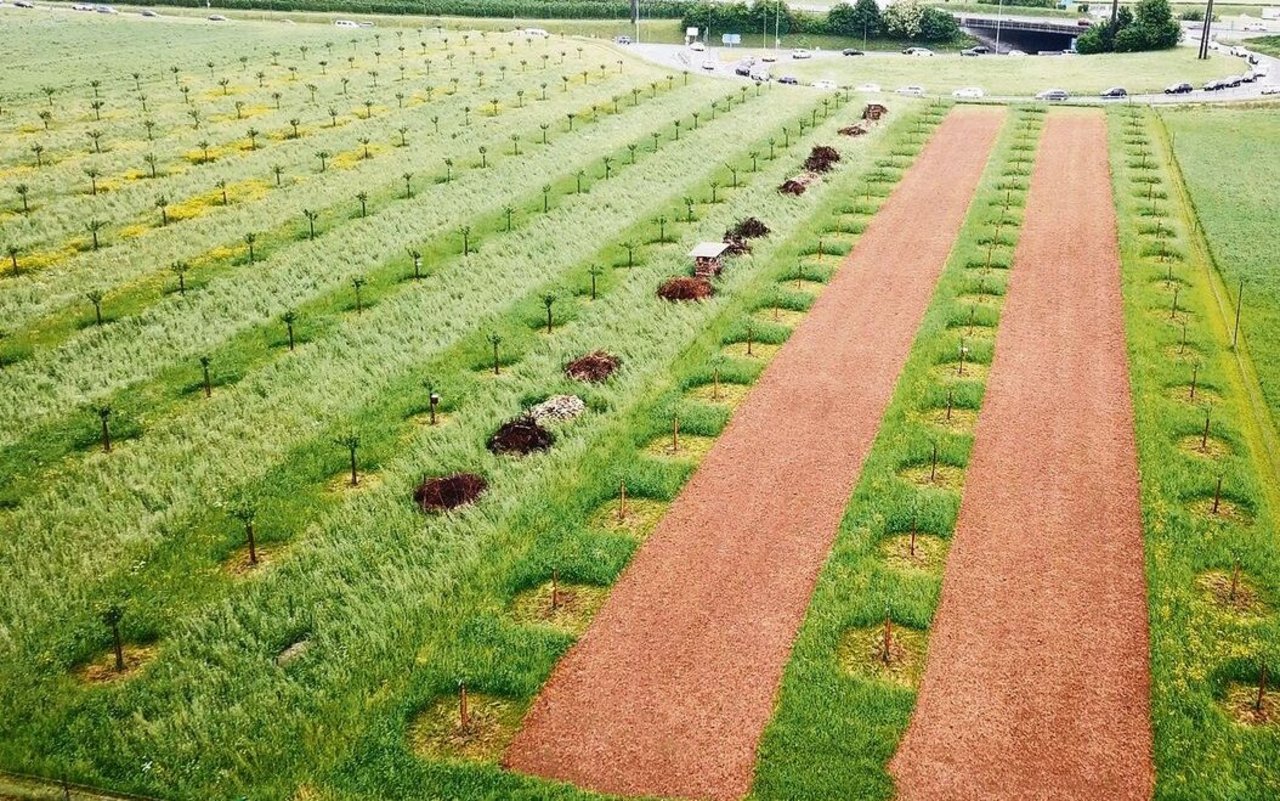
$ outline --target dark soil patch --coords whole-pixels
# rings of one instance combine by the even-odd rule
[[[672,277],[663,282],[659,287],[657,291],[658,296],[669,301],[700,300],[714,295],[714,289],[709,281],[703,278],[685,277]]]
[[[726,242],[729,238],[742,239],[760,238],[768,235],[771,229],[756,217],[747,217],[740,220],[725,232]]]
[[[481,476],[470,473],[456,473],[448,476],[424,479],[414,493],[414,502],[425,512],[443,511],[471,503],[488,489],[487,481]]]
[[[603,381],[615,372],[621,364],[621,358],[600,350],[596,350],[569,363],[565,369],[566,375],[577,380],[596,383]]]
[[[524,704],[513,700],[477,693],[469,693],[467,703],[467,723],[462,724],[459,697],[455,695],[441,696],[419,714],[410,726],[408,737],[414,752],[426,758],[461,760],[476,762],[496,762],[517,729],[524,710]]]
[[[106,684],[130,678],[138,673],[156,656],[157,650],[154,645],[144,645],[125,643],[122,647],[124,666],[123,670],[116,670],[115,652],[110,648],[98,655],[91,661],[79,667],[76,672],[78,677],[87,684]]]
[[[529,417],[520,417],[504,423],[488,440],[487,446],[490,451],[496,454],[513,454],[520,455],[549,449],[555,438],[553,434],[539,425],[536,421]]]
[[[804,162],[805,169],[811,172],[822,173],[830,171],[833,165],[841,160],[840,153],[830,146],[816,145]]]

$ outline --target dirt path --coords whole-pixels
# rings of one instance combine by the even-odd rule
[[[917,707],[906,737],[891,764],[901,799],[1109,799],[1149,799],[1153,785],[1146,598],[1136,456],[1105,121],[1100,112],[1051,114],[1044,127],[989,379]]]
[[[749,789],[758,739],[771,714],[782,670],[847,500],[1003,120],[1001,110],[953,111],[875,218],[841,270],[760,379],[659,526],[634,559],[582,640],[561,660],[506,755],[505,764],[514,770],[562,780],[605,792],[724,799],[741,798]]]

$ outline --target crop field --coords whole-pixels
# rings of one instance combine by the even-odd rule
[[[362,30],[239,15],[230,22],[5,8],[0,15],[0,529],[0,798],[120,792],[167,799],[603,798],[603,794],[758,799],[927,797],[928,729],[950,693],[943,655],[967,636],[1002,665],[983,700],[1035,696],[1036,708],[1084,721],[1108,679],[1144,689],[1142,702],[1107,708],[1137,727],[1119,747],[1090,727],[1054,741],[1055,771],[1103,749],[1111,771],[1160,799],[1267,799],[1280,792],[1280,674],[1277,400],[1276,302],[1265,259],[1273,225],[1260,182],[1280,177],[1248,144],[1280,135],[1275,111],[956,107],[948,102],[733,82],[667,69],[598,39],[419,20]],[[979,487],[993,487],[1011,398],[1023,424],[1050,439],[1045,517],[1064,499],[1106,499],[1074,525],[1040,526],[1043,552],[1118,571],[1126,616],[1068,581],[1052,588],[1083,624],[1067,632],[1033,602],[1006,605],[1018,631],[993,643],[956,620],[957,588],[1008,566],[972,564]],[[1026,94],[1051,83],[1082,92],[1126,74],[1134,91],[1193,76],[1179,53],[1048,61],[1070,72],[957,73],[983,60],[936,57],[937,77],[900,80]],[[1121,476],[1076,458],[1063,423],[1098,410],[1067,397],[1064,415],[1016,402],[1105,384],[1105,414],[1133,428],[1130,450],[1091,434],[1094,453],[1120,453]],[[1052,655],[1088,630],[1087,682],[1061,684],[1018,666],[1021,637]],[[1089,263],[1104,301],[1047,304],[1071,283],[1044,267],[1044,251]],[[1055,215],[1066,143],[1089,143],[1091,177]],[[1051,369],[1018,360],[1040,318],[1066,355]],[[1053,729],[1026,709],[968,733]],[[924,62],[877,56],[839,69],[884,64],[886,86]],[[1062,775],[1024,769],[1017,792],[1043,795]],[[1110,340],[1069,311],[1092,304],[1116,324]],[[1079,364],[1094,347],[1111,358],[1110,384]],[[701,242],[730,248],[697,268],[689,251]],[[971,751],[990,766],[1001,750],[985,740]],[[1246,282],[1238,342],[1234,306],[1239,278]],[[869,101],[889,106],[883,120],[863,120]],[[955,766],[955,787],[980,781]]]

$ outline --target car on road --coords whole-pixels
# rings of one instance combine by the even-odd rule
[[[621,45],[629,45],[633,43],[631,37],[626,35],[620,35],[614,38],[615,43]]]
[[[902,51],[903,54],[911,56],[924,57],[931,57],[935,54],[932,50],[922,47],[908,47]]]
[[[952,96],[956,98],[967,99],[979,99],[985,96],[984,90],[979,87],[963,87],[957,89],[952,92]]]
[[[879,93],[883,90],[880,85],[875,83],[864,83],[856,87],[855,86],[855,91],[866,93]]]
[[[741,62],[734,66],[734,74],[736,75],[745,77],[750,76],[752,66],[750,62]]]
[[[1232,46],[1229,51],[1230,55],[1238,57],[1247,57],[1250,53],[1247,49],[1241,46]]]
[[[982,55],[982,53],[978,51],[978,48],[975,47],[962,50],[960,54],[963,57],[976,57]]]
[[[1280,95],[1280,84],[1266,84],[1260,88],[1260,94],[1265,95]]]
[[[141,16],[150,18],[159,17],[158,13],[153,10],[149,9],[144,9],[139,12]]]
[[[842,56],[860,56],[865,55],[864,51],[852,48],[847,48],[841,51]]]
[[[1026,52],[1019,49],[1012,49],[1007,51],[1006,55],[1010,56],[1019,57],[1027,56]]]
[[[1230,85],[1222,79],[1214,79],[1205,83],[1202,87],[1204,91],[1218,91],[1226,88]]]
[[[35,8],[35,4],[26,0],[17,0],[13,3],[16,8],[32,9]]]
[[[717,65],[715,60],[711,58],[708,58],[703,60],[700,66],[702,70],[712,71],[716,69]]]
[[[826,79],[822,79],[814,82],[812,86],[817,89],[830,91],[838,89],[838,84],[834,81]]]
[[[207,17],[208,21],[220,22],[224,22],[229,20],[223,15],[218,14],[214,14]]]
[[[1048,89],[1039,93],[1034,97],[1038,100],[1056,102],[1064,101],[1069,99],[1069,93],[1062,89]]]
[[[1245,23],[1242,27],[1242,30],[1246,32],[1267,32],[1268,30],[1267,26],[1263,23],[1259,22],[1253,22],[1249,23]]]
[[[689,45],[690,50],[697,52],[704,52],[706,49],[706,45],[702,42],[696,40]]]
[[[1163,92],[1166,94],[1180,94],[1192,92],[1194,89],[1193,85],[1187,82],[1180,82],[1166,87]]]
[[[788,75],[780,77],[778,81],[780,84],[793,85],[798,85],[799,83],[798,79],[793,76]]]
[[[896,94],[905,96],[920,97],[924,96],[925,90],[922,86],[916,85],[906,85],[895,90]]]
[[[1091,19],[1082,17],[1077,19],[1077,25],[1082,28],[1087,28],[1092,26],[1093,22]]]
[[[809,59],[813,56],[810,51],[802,49],[794,49],[790,55],[793,60],[800,60]]]
[[[767,52],[760,57],[760,61],[767,63],[773,63],[777,61],[777,55],[771,52]]]
[[[1127,97],[1128,94],[1126,89],[1118,86],[1114,86],[1103,91],[1098,95],[1102,98],[1107,99],[1118,99]]]

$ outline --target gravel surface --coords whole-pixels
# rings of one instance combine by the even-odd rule
[[[954,110],[937,132],[809,313],[742,403],[731,422],[620,580],[587,633],[557,666],[503,760],[509,768],[610,793],[721,799],[739,799],[749,790],[758,740],[772,712],[782,670],[851,491],[1005,116],[999,108]]]
[[[917,705],[912,722],[891,765],[901,800],[1149,799],[1154,779],[1150,720],[1147,611],[1137,465],[1105,120],[1099,112],[1052,113],[1045,124],[986,393]]]

